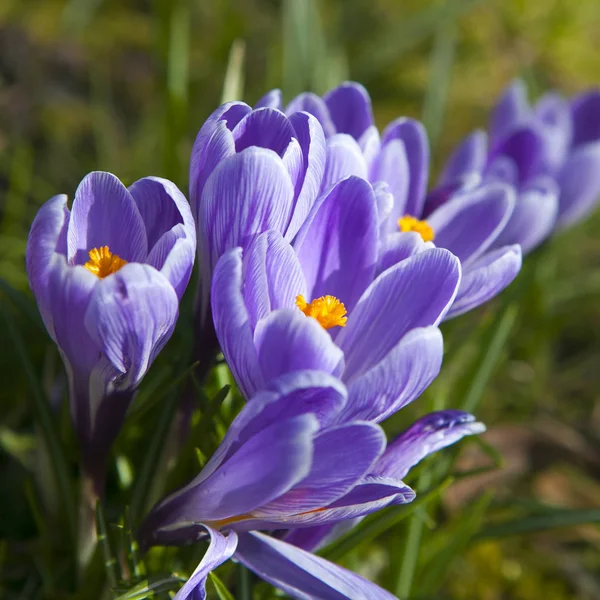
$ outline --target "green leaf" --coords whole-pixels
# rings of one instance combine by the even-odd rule
[[[422,578],[423,583],[418,590],[418,595],[426,595],[434,593],[438,588],[441,580],[448,570],[455,557],[460,555],[480,528],[487,509],[494,495],[490,492],[485,494],[470,506],[468,511],[463,511],[460,516],[457,527],[444,545],[441,551],[429,562],[423,567],[427,577]]]
[[[220,600],[236,600],[229,591],[225,585],[220,579],[214,572],[209,572],[209,578]]]
[[[504,310],[500,312],[482,338],[481,343],[482,350],[466,378],[468,384],[461,407],[466,412],[475,412],[478,407],[488,383],[496,367],[516,320],[518,312],[518,306],[511,302]]]
[[[225,75],[221,103],[223,104],[227,102],[238,100],[242,100],[244,91],[244,83],[245,79],[244,70],[246,48],[245,43],[242,39],[235,39],[232,44],[229,55],[227,69]]]
[[[562,527],[570,527],[591,524],[600,524],[600,509],[556,509],[543,514],[492,524],[485,528],[476,535],[475,539],[479,541],[540,532]]]
[[[364,57],[356,62],[355,67],[357,74],[372,74],[374,64],[380,69],[393,62],[402,54],[433,35],[440,25],[445,22],[447,24],[455,20],[485,0],[449,0],[445,3],[437,3],[422,10],[414,16],[407,19],[399,25],[393,22],[387,31],[380,31],[378,35],[373,41],[369,52],[365,53]]]
[[[443,19],[435,35],[429,63],[429,81],[423,107],[423,123],[427,130],[431,147],[434,148],[441,133],[446,107],[454,60],[456,43],[456,23],[451,19]]]
[[[13,342],[15,350],[20,359],[32,392],[33,408],[34,415],[49,455],[51,465],[67,524],[67,533],[75,545],[76,531],[75,517],[77,513],[75,501],[69,478],[69,466],[58,435],[58,428],[51,413],[49,404],[42,389],[27,351],[27,346],[16,326],[4,303],[0,301],[0,312],[7,330]]]
[[[181,586],[187,579],[179,577],[175,575],[159,576],[146,579],[141,582],[134,587],[116,598],[114,600],[144,600],[148,598],[152,598],[157,594],[174,590]]]
[[[118,563],[114,552],[112,548],[110,539],[108,534],[104,509],[101,502],[99,500],[96,505],[96,520],[98,532],[98,542],[102,549],[104,560],[104,564],[108,581],[111,587],[115,587],[118,579],[118,572],[117,574]]]

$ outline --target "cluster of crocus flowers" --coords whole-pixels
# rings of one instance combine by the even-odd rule
[[[437,204],[448,197],[448,191],[493,181],[509,185],[515,190],[517,200],[514,211],[495,244],[520,244],[524,252],[531,251],[546,239],[555,229],[570,226],[584,217],[594,208],[600,196],[600,90],[588,91],[568,100],[553,92],[544,95],[533,106],[528,102],[525,84],[519,79],[507,88],[492,112],[489,134],[479,130],[468,135],[457,147],[448,160],[428,201]]]
[[[550,94],[531,109],[520,84],[511,87],[495,109],[489,151],[483,133],[470,135],[449,159],[436,186],[428,192],[429,148],[424,126],[414,119],[397,118],[380,134],[374,124],[370,98],[361,85],[346,82],[322,97],[304,93],[283,107],[279,91],[270,92],[253,108],[239,101],[223,105],[208,118],[195,139],[190,165],[190,205],[173,183],[149,176],[127,188],[109,173],[91,173],[81,182],[69,211],[66,196],[53,197],[38,211],[26,248],[29,279],[47,329],[58,346],[67,370],[72,417],[80,440],[83,467],[100,495],[107,456],[137,387],[173,331],[197,251],[199,267],[198,339],[212,329],[246,403],[208,463],[192,481],[156,504],[139,530],[142,546],[183,544],[210,537],[207,555],[176,597],[204,597],[207,573],[231,557],[295,598],[393,599],[374,584],[311,553],[371,512],[390,505],[411,502],[415,493],[402,481],[412,467],[427,455],[485,428],[472,416],[453,409],[425,415],[388,444],[380,423],[419,397],[439,373],[444,353],[440,322],[484,304],[510,284],[521,268],[521,251],[535,248],[558,223],[568,225],[590,210],[600,193],[600,131],[597,127],[600,97],[596,91],[567,102]]]
[[[211,544],[204,560],[177,596],[178,600],[198,594],[203,597],[206,577],[211,570],[232,556],[262,577],[298,598],[313,597],[325,598],[346,597],[355,600],[394,597],[366,580],[306,551],[307,534],[313,545],[326,534],[330,535],[335,524],[355,519],[392,504],[402,504],[414,500],[414,492],[401,481],[411,468],[427,455],[467,435],[482,432],[483,426],[465,413],[446,411],[429,415],[413,425],[386,448],[385,435],[373,419],[354,418],[349,392],[338,379],[317,371],[297,371],[272,380],[266,388],[252,397],[230,427],[222,443],[209,462],[195,479],[157,504],[142,526],[141,545],[186,543],[210,534]],[[304,540],[283,540],[256,533],[257,529],[305,533]],[[290,564],[297,565],[293,574],[288,574]]]

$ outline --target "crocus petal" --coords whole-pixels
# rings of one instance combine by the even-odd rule
[[[277,529],[293,527],[311,527],[326,524],[331,524],[367,515],[392,504],[402,504],[411,502],[415,497],[414,491],[398,479],[373,475],[368,475],[348,493],[326,507],[293,515],[280,515],[273,514],[266,518],[258,518],[254,521],[249,521],[236,526],[236,530],[241,531],[253,529]]]
[[[194,217],[198,219],[202,199],[202,195],[206,182],[218,164],[225,159],[235,154],[235,142],[227,122],[225,119],[214,122],[210,128],[211,135],[207,138],[203,132],[207,124],[201,129],[193,145],[189,173],[189,191]],[[232,110],[245,108],[250,109],[247,105],[233,107]]]
[[[313,317],[306,317],[297,307],[275,311],[259,323],[255,332],[254,341],[264,382],[285,373],[302,370],[318,369],[338,376],[343,367],[343,353],[333,341],[327,331]]]
[[[377,219],[380,230],[383,234],[382,226],[387,220],[393,208],[394,198],[387,183],[380,181],[372,184],[373,190],[375,194],[375,202],[377,209]]]
[[[232,131],[235,142],[236,151],[239,152],[252,146],[256,146],[272,150],[280,156],[283,155],[294,135],[294,130],[286,116],[281,111],[271,108],[259,108],[247,114],[236,126]]]
[[[366,179],[367,177],[367,166],[364,157],[358,144],[351,136],[344,134],[336,134],[327,140],[327,146],[326,150],[327,154],[326,165],[321,187],[321,191],[327,191],[330,187],[346,177],[353,175]]]
[[[356,177],[350,177],[341,181],[317,202],[298,233],[294,245],[306,279],[308,294],[312,299],[326,295],[333,295],[342,301],[349,313],[373,278],[377,256],[378,234],[378,217],[374,192],[368,182]]]
[[[283,232],[288,224],[294,193],[290,178],[282,162],[273,151],[262,148],[251,147],[221,162],[215,169],[207,182],[203,193],[199,229],[199,243],[201,252],[206,254],[210,265],[214,266],[219,257],[228,249],[238,246],[246,249],[256,235],[269,229],[274,229]]]
[[[472,415],[458,410],[446,410],[429,414],[417,421],[388,445],[383,455],[377,463],[374,472],[379,475],[399,479],[404,478],[411,468],[427,456],[443,448],[453,444],[465,436],[481,433],[486,429],[482,423],[476,422]]]
[[[299,95],[291,101],[285,109],[285,113],[288,115],[303,111],[312,115],[317,119],[321,126],[326,137],[330,137],[336,133],[336,128],[333,122],[327,106],[322,98],[311,92],[307,92]]]
[[[493,247],[497,248],[513,244],[519,244],[525,254],[532,250],[548,237],[553,230],[558,212],[558,204],[559,190],[555,182],[549,178],[540,178],[535,186],[529,186],[520,193],[513,212],[506,226],[494,242]]]
[[[358,140],[359,146],[362,152],[368,169],[370,169],[374,161],[378,155],[381,149],[381,141],[379,132],[376,126],[373,125],[368,128],[365,131]]]
[[[275,424],[260,431],[247,442],[194,491],[194,506],[204,515],[203,519],[218,520],[245,514],[265,505],[286,492],[307,477],[311,469],[313,454],[313,437],[318,428],[317,418],[310,414],[304,414]]]
[[[519,183],[525,183],[531,178],[544,173],[543,169],[546,164],[546,141],[540,128],[529,123],[511,132],[511,134],[501,139],[491,148],[488,160],[491,164],[499,157],[507,157],[511,159],[517,169]]]
[[[490,128],[492,140],[495,141],[508,134],[511,130],[525,121],[530,117],[531,111],[527,97],[527,90],[524,82],[520,80],[516,80],[507,88],[498,102],[492,114]]]
[[[479,130],[472,133],[465,138],[453,152],[448,160],[438,181],[438,185],[441,186],[452,184],[455,180],[471,173],[481,173],[484,169],[487,157],[487,134],[483,131]]]
[[[421,235],[416,232],[397,232],[386,236],[385,243],[380,255],[377,267],[377,274],[382,272],[403,260],[423,251],[434,247],[433,243],[429,242],[424,242]]]
[[[148,248],[144,223],[134,200],[127,188],[113,174],[102,172],[94,172],[89,174],[82,180],[75,193],[68,230],[68,258],[70,264],[85,264],[89,259],[88,253],[91,249],[108,246],[111,252],[129,262],[144,262],[147,256]]]
[[[324,133],[316,118],[306,113],[295,113],[290,116],[290,123],[292,124],[301,149],[304,162],[303,178],[299,182],[300,187],[297,189],[292,218],[286,232],[286,238],[291,240],[301,225],[315,202],[322,184],[327,157],[327,148]]]
[[[383,421],[415,399],[427,388],[439,373],[441,367],[443,354],[443,342],[441,332],[435,327],[414,329],[404,336],[400,341],[382,361],[365,373],[348,382],[349,400],[345,408],[337,417],[340,422],[360,419],[375,422]]]
[[[557,179],[560,191],[558,223],[560,227],[566,227],[578,221],[588,214],[595,206],[600,197],[600,141],[579,147],[570,155]]]
[[[363,86],[355,82],[345,82],[328,92],[323,98],[329,110],[333,122],[338,133],[348,134],[358,140],[367,128],[373,124],[371,101],[367,91]]]
[[[240,535],[236,558],[243,564],[263,579],[283,591],[290,596],[299,600],[394,600],[395,596],[363,578],[311,553],[302,550],[294,546],[261,533],[255,532]]]
[[[147,262],[161,272],[172,284],[180,300],[189,282],[194,262],[196,247],[196,227],[189,204],[178,188],[168,180],[154,177],[147,177],[136,182],[129,188],[146,226],[149,252]]]
[[[522,260],[522,254],[520,245],[513,245],[489,251],[465,268],[458,294],[446,318],[449,319],[464,313],[486,302],[498,294],[512,282],[520,271]]]
[[[85,325],[95,343],[100,347],[115,369],[126,375],[120,385],[124,389],[134,388],[143,377],[156,356],[171,336],[178,314],[178,298],[173,288],[166,278],[153,268],[146,265],[130,263],[117,272],[102,280],[96,286],[85,315]]]
[[[391,215],[397,219],[407,213],[418,218],[422,213],[428,179],[429,157],[429,145],[426,131],[421,122],[408,118],[399,118],[388,125],[382,134],[382,147],[392,140],[399,140],[404,144],[409,170],[409,186],[406,204],[396,210]]]
[[[82,266],[71,267],[67,265],[65,256],[55,254],[51,261],[48,277],[48,310],[52,320],[55,340],[60,350],[68,374],[70,390],[71,411],[80,439],[85,440],[90,438],[96,411],[105,394],[106,382],[91,381],[92,375],[101,360],[101,350],[91,337],[85,326],[85,316],[95,287],[100,283],[97,277]]]
[[[195,228],[190,208],[185,198],[176,185],[165,179],[154,177],[147,177],[137,181],[129,187],[129,191],[136,204],[144,223],[148,244],[149,253],[163,235],[178,224],[184,223],[186,228],[195,239]]]
[[[268,427],[305,414],[312,414],[317,420],[321,428],[331,425],[336,415],[345,405],[347,398],[346,389],[338,379],[320,371],[301,371],[285,374],[269,382],[266,389],[253,396],[234,420],[228,429],[224,438],[198,476],[155,506],[143,528],[147,531],[160,522],[165,510],[190,490],[196,487],[214,473],[221,464],[239,450],[241,446],[258,433]]]
[[[374,424],[354,422],[329,429],[315,437],[312,469],[307,477],[287,493],[253,512],[253,516],[267,521],[273,515],[286,515],[302,513],[319,509],[325,507],[346,494],[367,474],[384,449],[386,443],[384,431]]]
[[[574,149],[588,143],[600,140],[600,89],[596,88],[576,96],[571,103],[571,109],[573,125],[573,134],[572,145]]]
[[[257,237],[244,256],[244,299],[250,316],[252,329],[255,328],[259,320],[265,318],[273,311],[283,308],[295,307],[295,298],[300,294],[306,296],[306,282],[298,258],[291,245],[277,231],[268,231]]]
[[[397,220],[406,213],[406,205],[409,191],[410,181],[409,164],[404,144],[401,140],[393,139],[384,145],[376,159],[372,163],[369,174],[370,181],[383,181],[387,183],[394,200],[388,221],[389,232],[398,230]]]
[[[85,317],[94,289],[100,282],[97,277],[83,267],[68,267],[64,255],[54,255],[51,261],[48,277],[48,307],[53,323],[55,340],[59,347],[63,356],[67,359],[74,371],[79,371],[87,375],[97,362],[100,349],[93,341],[84,324]]]
[[[563,164],[569,147],[571,143],[573,124],[570,108],[566,100],[557,93],[546,93],[535,105],[534,112],[542,126],[546,143],[545,151],[546,167],[549,173],[554,173]]]
[[[210,535],[210,544],[202,560],[188,580],[175,596],[173,600],[205,600],[206,596],[206,592],[205,587],[208,574],[230,558],[236,550],[238,540],[236,532],[230,532],[225,536],[219,532],[207,526],[204,526]]]
[[[460,279],[460,264],[457,258],[445,249],[434,248],[415,255],[384,271],[364,293],[338,337],[337,342],[344,352],[346,360],[345,378],[354,377],[369,370],[383,359],[410,329],[438,324],[444,316],[454,299]],[[436,282],[435,286],[430,285],[432,281]]]
[[[223,520],[250,517],[248,513],[284,494],[307,476],[311,468],[313,452],[313,438],[318,426],[316,418],[310,414],[304,414],[272,425],[259,431],[243,444],[208,477],[198,485],[175,497],[170,502],[161,504],[161,522],[154,521],[154,538],[160,541],[162,534],[173,544],[177,538],[182,542],[187,534],[186,529],[197,523],[213,523],[217,526],[224,526]]]
[[[50,335],[54,339],[54,333],[47,289],[51,263],[55,252],[66,256],[66,239],[69,216],[66,195],[57,195],[46,202],[39,210],[34,220],[28,237],[26,255],[26,263],[30,286],[38,304],[42,317]]]
[[[254,109],[263,108],[271,108],[275,109],[282,110],[282,94],[281,90],[277,89],[273,89],[263,96],[255,105]]]
[[[470,192],[463,192],[442,206],[429,216],[428,222],[435,232],[435,244],[440,247],[447,248],[463,262],[473,260],[483,252],[491,245],[507,223],[514,208],[515,202],[515,192],[511,187],[498,183],[489,183]]]
[[[242,293],[242,248],[236,248],[224,254],[216,265],[212,281],[211,300],[213,318],[216,334],[222,351],[238,385],[246,398],[251,397],[254,392],[261,387],[263,383],[257,355],[253,340],[253,334],[248,313]]]

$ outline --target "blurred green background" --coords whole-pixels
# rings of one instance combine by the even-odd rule
[[[273,87],[282,87],[286,100],[307,88],[322,93],[346,78],[360,81],[370,90],[379,127],[401,114],[424,119],[432,141],[434,173],[455,143],[474,127],[485,127],[492,104],[512,77],[524,77],[534,97],[550,87],[571,94],[599,83],[600,55],[595,48],[600,27],[599,0],[447,0],[368,0],[1,0],[0,5],[0,302],[4,319],[0,322],[0,532],[0,590],[15,598],[67,596],[50,591],[44,573],[51,550],[36,540],[44,519],[33,514],[31,467],[41,467],[30,406],[31,381],[15,343],[15,331],[25,344],[33,374],[39,377],[51,398],[61,398],[54,377],[61,369],[57,353],[45,334],[27,286],[24,257],[28,229],[39,206],[57,192],[71,195],[86,172],[109,169],[127,184],[149,174],[171,178],[186,192],[189,150],[200,125],[223,99],[242,98],[251,104]],[[408,598],[597,600],[600,595],[600,268],[599,214],[565,233],[528,258],[525,272],[501,300],[445,326],[449,359],[435,388],[413,407],[413,416],[435,406],[469,406],[489,425],[484,444],[469,442],[458,457],[454,472],[487,471],[475,477],[460,478],[443,497],[343,556],[343,563]],[[425,472],[414,483],[420,491],[431,488],[432,478]],[[65,438],[72,444],[67,417],[61,421]],[[512,524],[498,532],[495,522]]]

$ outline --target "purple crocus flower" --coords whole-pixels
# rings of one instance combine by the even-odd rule
[[[190,199],[198,227],[198,250],[201,273],[201,303],[202,321],[206,319],[212,271],[219,257],[228,249],[238,246],[245,247],[258,234],[268,229],[277,229],[289,240],[296,233],[318,195],[325,166],[325,141],[322,129],[317,119],[307,113],[297,113],[288,118],[279,110],[267,107],[252,108],[241,102],[230,102],[217,109],[207,120],[199,131],[193,147],[190,164]]]
[[[301,371],[280,376],[250,400],[232,424],[219,448],[199,475],[188,484],[159,503],[151,512],[141,528],[142,545],[186,543],[210,534],[211,545],[203,561],[179,594],[180,600],[196,593],[202,598],[208,572],[232,556],[270,582],[297,598],[322,597],[373,598],[393,598],[373,584],[293,545],[255,532],[259,529],[282,530],[327,526],[367,514],[388,505],[410,502],[415,495],[397,475],[404,474],[424,456],[469,434],[481,431],[482,426],[463,413],[453,413],[455,430],[440,436],[438,423],[450,419],[435,414],[417,423],[386,450],[384,433],[376,424],[349,418],[345,408],[350,399],[344,385],[334,377],[318,371]]]
[[[353,417],[380,421],[414,399],[427,387],[439,372],[443,350],[442,338],[437,326],[451,306],[460,282],[460,261],[448,251],[440,248],[426,249],[377,274],[377,212],[374,191],[367,182],[356,177],[351,177],[338,183],[316,204],[291,245],[276,230],[262,233],[244,253],[240,247],[226,252],[216,266],[212,291],[212,307],[216,332],[224,355],[241,390],[248,398],[279,374],[305,369],[318,369],[340,377],[348,386],[351,399],[346,410],[353,411]],[[374,400],[373,390],[380,390]]]
[[[553,91],[541,97],[532,107],[527,98],[527,91],[523,81],[516,81],[507,88],[492,113],[488,145],[486,132],[476,131],[461,142],[448,161],[435,190],[427,201],[437,204],[444,190],[460,187],[465,180],[501,181],[511,184],[518,192],[518,199],[513,213],[505,229],[495,241],[495,245],[519,243],[525,252],[531,251],[547,238],[556,227],[566,227],[581,219],[593,209],[600,196],[600,90],[592,90],[567,101]]]
[[[322,191],[348,175],[356,175],[367,179],[375,185],[386,183],[389,199],[381,213],[382,240],[381,247],[382,260],[386,266],[422,249],[420,242],[435,241],[436,246],[446,248],[460,258],[463,266],[463,281],[454,304],[447,317],[456,316],[484,303],[502,291],[518,274],[521,264],[521,250],[515,244],[492,247],[508,221],[515,205],[514,193],[508,185],[495,184],[472,189],[462,184],[460,190],[445,188],[444,205],[431,211],[432,202],[425,206],[429,164],[429,149],[427,136],[422,123],[410,118],[399,118],[388,125],[381,136],[374,124],[370,98],[364,87],[354,82],[345,82],[321,98],[311,93],[302,94],[290,102],[284,111],[292,116],[297,111],[308,111],[318,118],[327,137],[327,160]],[[281,95],[274,91],[260,102],[281,108]],[[423,239],[417,241],[414,236],[406,236],[403,232],[414,232]]]
[[[136,388],[157,355],[172,334],[178,314],[178,304],[189,280],[194,261],[196,235],[190,208],[185,198],[173,183],[149,176],[126,188],[113,174],[94,172],[85,177],[76,191],[71,210],[67,207],[67,195],[57,195],[43,205],[33,223],[27,244],[27,267],[30,284],[48,332],[59,348],[68,376],[71,412],[81,445],[84,469],[100,488],[104,475],[104,464],[110,446],[117,434]]]

